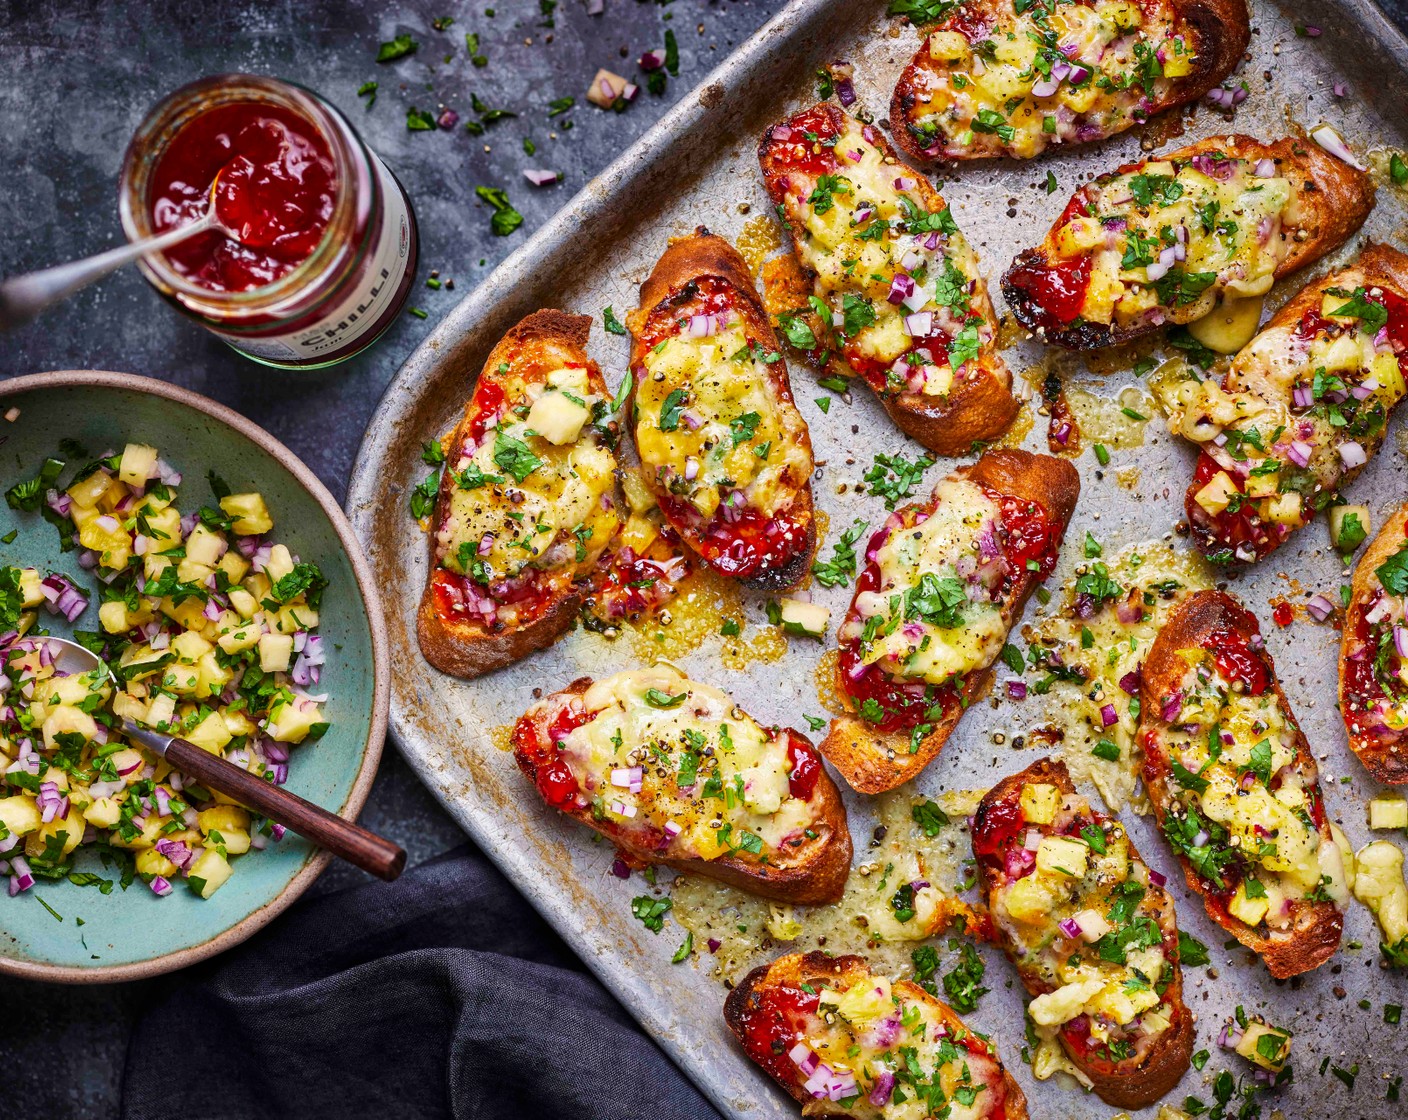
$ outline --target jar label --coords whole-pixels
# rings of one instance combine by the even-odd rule
[[[410,247],[410,221],[407,202],[400,187],[374,152],[367,152],[378,179],[383,206],[381,226],[368,263],[358,285],[334,303],[316,323],[288,333],[256,337],[213,330],[244,354],[273,361],[305,360],[331,357],[347,348],[378,324],[394,296],[404,275]]]

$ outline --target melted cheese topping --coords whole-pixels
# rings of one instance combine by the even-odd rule
[[[1164,827],[1175,849],[1188,856],[1204,879],[1217,883],[1225,866],[1245,873],[1227,907],[1234,917],[1253,927],[1287,928],[1295,921],[1293,902],[1331,900],[1342,907],[1349,894],[1342,859],[1334,840],[1322,837],[1311,814],[1310,798],[1318,795],[1316,769],[1309,759],[1297,761],[1297,729],[1271,688],[1258,697],[1232,688],[1204,649],[1179,650],[1189,666],[1180,689],[1165,704],[1162,749],[1173,769],[1167,781],[1176,802]]]
[[[1322,320],[1308,336],[1299,324],[1264,329],[1238,354],[1222,381],[1190,379],[1168,385],[1163,394],[1170,430],[1197,443],[1224,468],[1194,498],[1210,518],[1226,510],[1246,513],[1283,534],[1308,522],[1322,503],[1315,498],[1335,491],[1348,470],[1345,449],[1351,463],[1373,454],[1384,439],[1388,414],[1404,397],[1405,383],[1392,342],[1381,328],[1382,291],[1365,287],[1361,271],[1338,274],[1317,309]],[[1371,319],[1333,313],[1344,308],[1369,311]],[[1251,561],[1254,553],[1236,557]]]
[[[599,431],[589,423],[592,407],[602,399],[591,392],[585,368],[565,367],[550,372],[542,383],[518,385],[519,394],[506,396],[511,405],[476,445],[468,439],[447,463],[449,504],[435,537],[437,562],[484,585],[515,577],[529,567],[567,570],[575,577],[591,569],[621,523],[614,502],[603,503],[614,491],[615,456]]]
[[[735,313],[725,312],[732,320],[714,335],[696,338],[685,331],[648,350],[637,394],[636,442],[643,465],[672,493],[688,502],[705,521],[712,518],[724,496],[741,490],[744,504],[769,517],[789,507],[812,472],[813,463],[805,424],[792,402],[781,399],[769,364],[782,358],[752,345]]]
[[[860,637],[864,664],[879,663],[889,675],[939,685],[992,664],[1004,644],[1009,626],[997,599],[1006,572],[999,553],[984,559],[978,538],[994,542],[1000,510],[982,487],[970,481],[949,478],[935,486],[933,512],[921,523],[894,531],[873,557],[882,578],[878,590],[857,594],[853,610],[838,634],[842,644]]]
[[[1271,288],[1276,267],[1286,255],[1288,228],[1296,221],[1292,184],[1268,160],[1258,161],[1208,154],[1174,161],[1149,161],[1133,171],[1103,177],[1086,188],[1088,216],[1077,215],[1053,234],[1055,258],[1091,255],[1091,273],[1080,314],[1087,321],[1106,324],[1153,320],[1162,323],[1187,323],[1210,312],[1220,291],[1236,296],[1258,296]]]
[[[956,375],[993,341],[994,328],[981,312],[986,300],[976,256],[946,208],[931,215],[908,169],[863,133],[868,127],[848,116],[834,147],[836,174],[821,177],[789,172],[785,207],[789,221],[796,223],[794,242],[800,263],[816,273],[816,293],[829,309],[832,325],[848,362],[880,373],[867,378],[890,390],[946,397]],[[892,288],[907,290],[914,288],[904,302],[889,302]]]
[[[965,1034],[956,1035],[932,1001],[900,991],[884,976],[864,975],[841,988],[825,988],[820,993],[818,1015],[811,1018],[802,1041],[830,1072],[810,1080],[814,1097],[845,1103],[842,1114],[852,1117],[915,1120],[942,1114],[953,1120],[976,1120],[991,1115],[1003,1077],[996,1059],[969,1050]],[[871,1095],[877,1092],[884,1100],[878,1105]],[[823,1080],[835,1088],[828,1096]],[[932,1110],[920,1091],[934,1104]],[[942,1091],[941,1099],[932,1087]]]
[[[1085,141],[1115,134],[1148,118],[1147,104],[1167,101],[1172,82],[1193,72],[1195,56],[1181,24],[1176,25],[1171,5],[1106,0],[1093,4],[1057,0],[1050,14],[1042,3],[1030,4],[1020,16],[1010,2],[983,6],[997,17],[995,26],[966,31],[967,20],[952,21],[930,35],[915,64],[913,83],[916,102],[905,123],[921,144],[935,156],[1010,155],[1029,159],[1053,144]]]
[[[1097,825],[1085,799],[1044,784],[1029,784],[1020,792],[1028,830],[1040,836],[1033,860],[1021,878],[1003,879],[989,898],[992,915],[1017,966],[1045,992],[1033,999],[1028,1009],[1044,1046],[1055,1047],[1063,1024],[1087,1015],[1096,1055],[1118,1061],[1138,1056],[1171,1026],[1170,1011],[1160,995],[1175,973],[1163,944],[1174,928],[1173,902],[1164,890],[1150,883],[1148,871],[1118,821]],[[1052,1056],[1032,1066],[1046,1075],[1064,1066]],[[1059,922],[1073,920],[1082,931],[1072,938],[1059,930]]]
[[[1141,753],[1137,744],[1139,671],[1154,640],[1174,607],[1190,592],[1213,587],[1212,573],[1195,552],[1174,550],[1159,540],[1131,545],[1104,563],[1104,576],[1094,562],[1084,563],[1066,586],[1060,612],[1042,622],[1030,644],[1041,660],[1031,673],[1051,698],[1038,713],[1041,721],[1059,731],[1058,754],[1077,783],[1092,781],[1110,811],[1149,813],[1148,798],[1139,790]],[[1092,591],[1100,592],[1092,613]]]
[[[592,803],[593,814],[629,829],[647,825],[663,831],[668,839],[661,858],[697,857],[711,860],[729,854],[745,859],[762,859],[791,847],[817,817],[813,805],[789,794],[790,763],[786,735],[771,735],[720,690],[688,679],[667,665],[623,672],[594,683],[581,700],[591,720],[572,731],[562,743],[562,755]]]
[[[1408,884],[1403,877],[1404,855],[1401,849],[1389,842],[1380,840],[1370,843],[1360,850],[1355,857],[1354,895],[1375,914],[1383,935],[1383,944],[1401,954],[1408,951]]]

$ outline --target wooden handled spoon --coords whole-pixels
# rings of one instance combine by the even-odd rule
[[[202,785],[233,798],[349,862],[387,881],[397,878],[405,866],[406,854],[399,846],[181,738],[141,727],[129,718],[122,719],[122,734],[166,760],[173,768]],[[50,645],[55,666],[60,672],[73,675],[108,669],[93,652],[70,640],[51,636],[36,638]]]

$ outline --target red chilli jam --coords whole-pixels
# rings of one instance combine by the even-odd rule
[[[120,211],[126,233],[132,240],[188,224],[206,213],[214,183],[216,213],[225,229],[204,234],[140,264],[148,280],[169,301],[251,359],[283,368],[316,368],[343,361],[371,345],[401,310],[414,278],[418,252],[416,222],[402,186],[333,107],[307,90],[278,80],[250,75],[228,75],[203,80],[178,90],[151,111],[129,146],[120,184]]]

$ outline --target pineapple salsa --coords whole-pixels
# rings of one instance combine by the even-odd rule
[[[75,630],[73,637],[104,660],[108,670],[66,675],[55,666],[37,608],[76,623],[94,598],[63,575],[0,566],[0,874],[8,875],[12,898],[46,878],[112,891],[114,879],[73,865],[77,849],[88,846],[125,889],[138,877],[163,898],[180,878],[201,898],[209,899],[232,874],[231,859],[282,838],[283,826],[257,817],[224,795],[199,787],[120,734],[122,718],[180,736],[278,785],[287,780],[290,746],[316,740],[327,730],[315,690],[325,656],[317,630],[324,576],[268,537],[275,523],[260,493],[234,493],[213,471],[207,476],[216,502],[182,513],[176,502],[181,477],[150,447],[130,443],[120,452],[87,463],[60,489],[68,464],[51,457],[34,477],[6,491],[6,501],[15,511],[40,513],[59,529],[61,550],[80,549],[77,562],[94,579],[99,630]],[[66,440],[65,457],[87,459],[84,449]]]

